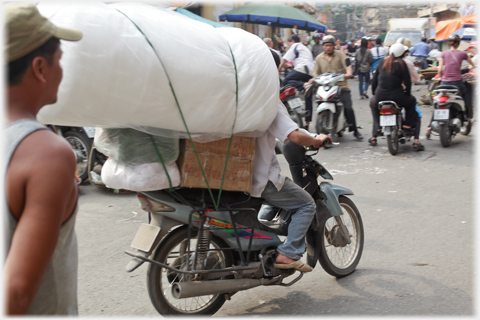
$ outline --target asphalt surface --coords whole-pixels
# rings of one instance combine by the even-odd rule
[[[356,193],[351,197],[361,213],[365,232],[365,244],[362,258],[356,271],[345,278],[337,279],[324,272],[320,265],[291,287],[260,287],[237,293],[214,316],[378,316],[382,315],[401,316],[470,316],[474,314],[475,248],[474,190],[475,184],[474,153],[478,130],[476,122],[469,136],[457,135],[449,148],[442,148],[438,136],[433,136],[431,140],[425,140],[425,130],[432,112],[432,106],[420,106],[423,116],[421,139],[427,150],[418,153],[412,150],[412,141],[402,146],[396,157],[389,154],[384,137],[380,137],[377,147],[368,146],[367,140],[370,136],[372,123],[368,100],[360,100],[358,94],[358,80],[349,80],[357,121],[365,138],[362,142],[356,141],[350,132],[339,139],[340,144],[328,150],[322,150],[315,156],[334,176],[334,182],[349,188]],[[146,222],[147,216],[140,208],[134,194],[118,194],[86,184],[80,187],[80,207],[76,227],[80,254],[78,295],[80,316],[159,316],[149,299],[146,287],[146,264],[129,274],[123,270],[130,258],[124,252],[129,246],[140,224]],[[417,98],[426,93],[426,85],[415,85],[412,92]],[[285,159],[279,156],[284,175],[290,176]]]

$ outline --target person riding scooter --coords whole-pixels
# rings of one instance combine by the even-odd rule
[[[305,244],[305,237],[314,215],[316,206],[312,196],[288,178],[280,174],[280,167],[275,152],[275,145],[276,139],[282,142],[291,141],[300,145],[312,145],[316,148],[320,148],[327,141],[332,142],[330,137],[323,134],[313,137],[303,130],[299,130],[298,126],[290,117],[287,110],[281,101],[279,101],[277,114],[273,122],[264,134],[256,139],[253,172],[253,178],[251,196],[263,198],[270,205],[284,209],[294,211],[288,229],[288,236],[284,243],[277,248],[278,253],[275,266],[281,269],[293,269],[303,272],[311,272],[312,268],[300,260],[306,249]]]
[[[473,109],[471,105],[470,89],[462,82],[461,65],[464,60],[468,61],[473,69],[474,64],[466,52],[458,50],[460,43],[460,36],[456,34],[453,34],[448,37],[449,50],[442,52],[441,57],[439,60],[438,75],[441,79],[441,85],[452,85],[459,88],[463,99],[465,103],[466,114],[469,121],[473,118]],[[430,138],[431,132],[431,121],[426,134],[428,140]],[[433,114],[432,116],[432,122],[433,120]]]
[[[412,83],[408,67],[403,59],[404,54],[409,48],[400,43],[395,43],[390,47],[389,56],[380,61],[374,75],[372,82],[372,92],[373,96],[370,102],[370,105],[374,119],[378,119],[378,111],[374,114],[373,110],[378,108],[378,102],[386,100],[393,100],[400,106],[405,108],[406,114],[403,129],[409,130],[415,128],[413,148],[416,151],[423,151],[424,147],[419,141],[419,136],[420,126],[417,125],[419,116],[415,108],[416,102],[415,97],[411,95],[411,87]],[[372,136],[368,142],[374,147],[377,143],[376,138],[378,130],[374,125]]]

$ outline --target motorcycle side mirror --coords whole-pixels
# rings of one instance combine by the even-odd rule
[[[351,65],[351,61],[349,57],[347,57],[345,61],[347,67]]]

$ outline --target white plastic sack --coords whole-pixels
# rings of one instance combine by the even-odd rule
[[[140,192],[141,191],[152,191],[170,188],[168,179],[161,163],[148,163],[135,166],[127,166],[109,157],[102,167],[101,176],[102,182],[108,187],[114,189],[122,189]],[[175,162],[165,164],[167,171],[171,179],[172,187],[177,187],[180,183],[180,174],[177,166]]]
[[[186,130],[170,86],[172,85],[187,125],[195,140],[204,142],[229,137],[236,117],[234,132],[255,137],[266,131],[276,115],[279,85],[277,69],[269,49],[259,37],[237,28],[215,28],[207,24],[189,18],[176,12],[140,3],[120,3],[106,4],[99,2],[70,3],[58,2],[38,4],[39,11],[57,25],[81,29],[84,36],[79,42],[62,41],[63,56],[61,60],[64,76],[59,89],[58,103],[42,108],[38,115],[39,122],[63,125],[114,128],[127,127],[159,135],[158,128],[180,133],[179,137],[186,138]],[[238,74],[238,110],[236,110],[236,100],[237,80],[235,74],[235,63]]]

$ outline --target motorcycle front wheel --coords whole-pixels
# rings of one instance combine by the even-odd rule
[[[212,315],[221,308],[225,301],[225,294],[199,296],[197,297],[179,299],[175,298],[172,294],[172,286],[175,282],[192,281],[194,276],[192,276],[168,270],[154,264],[150,264],[147,273],[147,285],[150,298],[152,303],[158,312],[163,315],[182,315],[186,316],[207,315]],[[154,260],[170,266],[180,270],[186,270],[187,264],[190,264],[190,271],[193,267],[194,255],[197,242],[197,232],[192,230],[191,236],[190,251],[188,252],[187,246],[188,228],[178,228],[171,233],[166,239],[159,244],[159,247],[154,255]],[[203,269],[219,269],[233,266],[233,259],[231,252],[227,250],[208,251]],[[219,238],[211,237],[209,249],[227,248],[226,246]]]
[[[388,149],[392,156],[397,154],[399,149],[398,133],[398,129],[396,126],[392,128],[391,133],[390,135],[386,135],[386,137]]]
[[[76,169],[80,178],[83,182],[88,180],[88,165],[89,157],[92,146],[92,141],[85,133],[81,132],[72,131],[68,131],[62,136],[68,141],[72,148],[75,154],[77,164]]]
[[[331,275],[337,277],[344,277],[354,272],[361,258],[364,244],[364,234],[363,223],[359,212],[353,201],[344,196],[339,196],[339,202],[344,214],[337,217],[330,217],[325,221],[321,236],[321,246],[320,250],[319,261],[325,271]],[[348,233],[348,239],[344,236]],[[346,228],[344,233],[341,229]]]
[[[451,143],[452,139],[451,128],[450,130],[449,122],[440,125],[440,140],[443,147],[449,147]]]
[[[331,112],[330,110],[326,110],[321,112],[317,115],[316,128],[317,134],[327,134],[331,133],[329,129],[327,128],[331,127],[330,120],[331,116]]]

